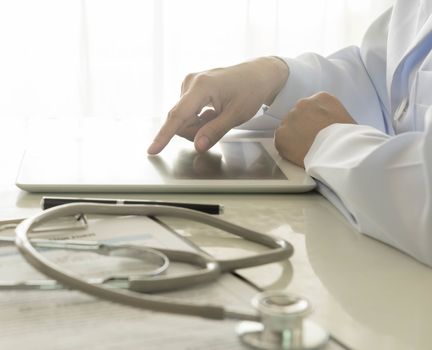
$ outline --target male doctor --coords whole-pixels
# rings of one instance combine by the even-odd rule
[[[394,246],[426,264],[432,267],[432,0],[396,0],[395,5],[376,20],[368,30],[360,47],[348,47],[326,58],[310,52],[295,59],[287,58],[265,57],[234,66],[188,75],[183,82],[181,98],[169,113],[167,120],[148,149],[149,154],[158,154],[175,134],[194,140],[196,150],[203,152],[209,149],[227,132],[235,126],[275,130],[275,145],[281,156],[301,166],[318,181],[320,192],[336,205],[359,231]],[[263,105],[267,106],[263,115],[251,119]],[[214,108],[200,113],[206,105]]]

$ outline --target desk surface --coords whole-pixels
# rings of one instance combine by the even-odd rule
[[[295,253],[288,264],[273,264],[240,272],[260,287],[283,289],[306,296],[314,306],[313,318],[327,328],[335,337],[353,349],[432,349],[432,333],[429,328],[432,323],[432,299],[429,294],[432,289],[432,269],[426,267],[394,249],[356,232],[326,200],[316,193],[290,195],[200,194],[160,195],[156,194],[144,195],[151,199],[222,203],[226,209],[223,218],[238,224],[287,239],[295,246]],[[3,122],[2,129],[11,131],[0,139],[0,160],[2,165],[0,175],[0,215],[2,219],[27,216],[38,211],[41,195],[21,192],[13,184],[27,135],[23,130],[22,122],[8,121],[6,126]],[[190,225],[175,219],[164,219],[166,223],[182,234],[187,235],[196,243],[215,254],[238,254],[238,249],[233,247],[229,237],[212,232],[198,225]],[[144,196],[127,194],[128,198],[143,198]]]

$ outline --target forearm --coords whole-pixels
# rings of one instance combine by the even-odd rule
[[[432,137],[431,131],[404,134],[392,137],[366,126],[335,124],[321,131],[318,135],[305,159],[306,171],[332,191],[324,194],[331,200],[344,207],[351,215],[354,224],[358,230],[399,249],[432,267],[432,238],[430,177],[432,166],[432,161],[428,155],[425,145]]]

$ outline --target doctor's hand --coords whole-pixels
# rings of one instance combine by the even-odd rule
[[[295,106],[284,118],[281,124],[275,132],[275,146],[281,156],[299,166],[304,167],[304,159],[318,133],[323,129],[332,124],[339,123],[347,123],[354,124],[356,123],[341,103],[337,98],[325,92],[321,92],[310,97],[299,100]]]
[[[157,154],[167,145],[173,136],[177,134],[194,142],[195,147],[198,152],[205,152],[211,147],[232,128],[245,122],[254,116],[263,104],[270,105],[287,80],[289,72],[288,66],[278,58],[272,57],[265,57],[233,66],[224,68],[220,68],[194,74],[189,74],[183,81],[180,100],[170,111],[166,120],[148,149],[148,154]]]

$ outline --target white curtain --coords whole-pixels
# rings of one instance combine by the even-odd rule
[[[181,82],[187,73],[233,64],[255,57],[267,55],[295,56],[308,50],[328,54],[346,45],[358,45],[368,24],[391,4],[390,0],[131,0],[5,0],[0,3],[0,117],[26,118],[37,117],[97,117],[122,118],[135,117],[161,119],[179,96]]]

